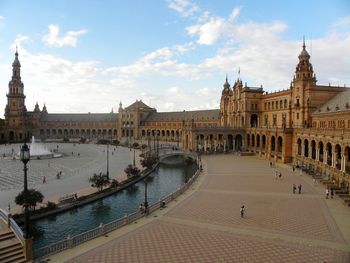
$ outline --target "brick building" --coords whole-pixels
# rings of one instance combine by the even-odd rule
[[[268,159],[286,163],[291,162],[305,164],[317,170],[335,175],[339,182],[348,182],[350,171],[350,89],[327,85],[319,85],[304,42],[294,74],[290,83],[282,91],[270,93],[264,91],[262,87],[248,87],[239,77],[231,87],[226,78],[220,100],[220,109],[198,111],[158,112],[140,100],[124,108],[120,105],[118,113],[50,114],[45,105],[41,111],[37,103],[32,111],[27,111],[25,103],[24,86],[21,80],[20,69],[21,67],[16,50],[12,76],[8,86],[7,103],[4,120],[0,120],[0,143],[19,142],[32,136],[43,139],[84,138],[92,140],[100,139],[137,140],[147,141],[155,137],[162,141],[171,141],[181,143],[184,148],[196,151],[240,151],[251,152]]]

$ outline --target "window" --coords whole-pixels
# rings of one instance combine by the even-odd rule
[[[297,121],[299,118],[299,113],[297,113]]]
[[[268,126],[268,115],[264,115],[264,125],[267,126]]]

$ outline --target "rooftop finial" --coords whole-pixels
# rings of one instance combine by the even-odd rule
[[[16,44],[16,50],[15,55],[18,56],[18,46]]]
[[[303,47],[302,45],[303,49],[304,51],[306,47],[305,42],[305,36],[303,36]]]

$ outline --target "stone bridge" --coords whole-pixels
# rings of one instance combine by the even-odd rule
[[[166,162],[165,160],[170,157],[177,156],[181,156],[185,158],[190,158],[194,161],[197,161],[197,157],[198,158],[196,153],[179,149],[160,149],[158,150],[159,162]]]

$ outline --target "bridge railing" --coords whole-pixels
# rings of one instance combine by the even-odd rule
[[[98,227],[77,235],[72,237],[69,236],[65,239],[34,251],[34,259],[40,259],[55,254],[67,249],[72,248],[92,239],[102,236],[125,225],[132,223],[146,215],[137,211],[131,214],[126,214],[121,218],[106,224],[102,224]],[[148,213],[152,213],[158,209],[163,207],[164,204],[167,204],[179,196],[187,190],[199,176],[200,170],[198,169],[192,177],[188,181],[180,187],[174,192],[162,198],[157,202],[150,204],[148,208]]]
[[[21,242],[23,245],[24,239],[24,235],[22,230],[11,216],[11,215],[7,213],[7,212],[0,208],[0,218],[4,220],[12,231],[13,231],[16,236]]]

